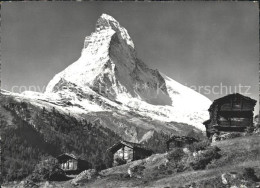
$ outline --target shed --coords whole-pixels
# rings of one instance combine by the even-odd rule
[[[62,154],[57,157],[56,157],[60,166],[60,168],[66,172],[68,174],[74,173],[78,173],[84,170],[91,168],[91,164],[88,162],[77,157],[73,154],[67,153],[63,153],[65,154]]]
[[[135,143],[124,141],[120,141],[114,145],[107,150],[109,152],[113,155],[113,165],[115,165],[117,164],[117,160],[118,158],[123,160],[126,162],[128,162],[136,160],[143,159],[153,154],[153,151],[144,147],[140,144],[139,143]]]
[[[253,114],[254,108],[256,104],[256,100],[250,98],[242,95],[238,93],[234,93],[215,100],[214,101],[208,110],[210,115],[210,119],[202,123],[205,125],[206,129],[207,137],[210,138],[216,133],[218,134],[224,132],[224,133],[229,132],[243,132],[249,127],[253,127]]]
[[[170,139],[166,141],[167,149],[168,151],[175,148],[182,148],[195,142],[198,142],[198,140],[192,137],[183,136],[179,136],[175,135],[170,138]]]

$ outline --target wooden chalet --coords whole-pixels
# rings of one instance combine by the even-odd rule
[[[60,166],[60,168],[66,172],[68,174],[80,173],[81,171],[86,170],[91,168],[91,164],[90,163],[75,156],[74,154],[73,154],[66,153],[62,154],[57,157],[56,157]]]
[[[216,133],[219,134],[223,132],[225,133],[228,132],[243,132],[249,127],[253,127],[253,115],[254,107],[256,104],[256,100],[250,98],[242,95],[238,93],[234,93],[236,94],[231,94],[215,100],[212,104],[209,109],[210,119],[204,122],[203,124],[205,125],[206,129],[207,137],[210,138]]]
[[[170,138],[170,139],[166,141],[167,149],[168,151],[175,148],[184,148],[186,146],[191,144],[195,142],[198,142],[198,140],[192,137],[183,136],[179,136],[175,135]]]
[[[153,154],[153,151],[148,149],[144,148],[141,144],[124,141],[121,141],[111,147],[106,151],[110,152],[113,156],[113,165],[116,165],[117,163],[116,159],[118,158],[126,161],[127,162],[128,162],[136,160],[143,159]]]

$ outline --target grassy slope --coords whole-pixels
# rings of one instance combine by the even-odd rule
[[[235,171],[240,171],[246,167],[253,167],[256,171],[258,178],[260,175],[260,135],[256,135],[248,137],[243,137],[222,141],[211,144],[217,146],[221,149],[222,159],[221,157],[217,162],[218,165],[211,169],[205,170],[186,172],[182,173],[178,175],[166,177],[162,179],[151,182],[147,185],[154,186],[170,186],[175,187],[182,186],[189,183],[196,182],[206,179],[213,179],[217,177],[226,172]]]
[[[148,182],[144,182],[140,179],[133,179],[121,178],[118,174],[120,171],[125,173],[129,165],[115,168],[117,169],[110,170],[110,173],[105,173],[107,176],[93,182],[90,182],[84,186],[91,187],[168,187],[177,187],[189,184],[193,182],[197,182],[202,180],[206,180],[217,178],[222,174],[226,172],[235,171],[240,171],[246,167],[253,167],[256,171],[257,176],[260,177],[260,135],[255,135],[253,136],[243,137],[222,141],[212,144],[218,146],[221,150],[222,157],[216,162],[216,166],[206,170],[192,171],[181,173],[177,175],[170,175],[165,177],[161,179],[155,180]]]
[[[143,179],[132,178],[128,178],[123,175],[126,174],[129,167],[134,165],[143,163],[145,160],[140,160],[120,166],[109,169],[103,170],[100,178],[96,180],[92,180],[86,184],[77,187],[89,187],[93,188],[98,187],[112,188],[121,187],[178,187],[190,184],[194,182],[198,183],[204,180],[210,181],[212,185],[216,179],[220,179],[221,174],[228,172],[236,172],[241,170],[246,167],[252,167],[255,169],[257,177],[260,177],[260,135],[255,135],[251,136],[243,137],[222,141],[212,144],[218,146],[221,150],[222,157],[215,162],[215,166],[212,164],[210,169],[194,171],[190,171],[177,174],[173,175],[169,175],[159,179],[153,179],[148,181],[144,181]],[[165,154],[158,154],[154,155],[147,159],[145,159],[146,165],[149,168],[153,166],[158,165],[165,160]],[[55,187],[61,187],[68,188],[72,186],[69,181],[65,182],[50,182]],[[44,182],[41,187],[44,187]]]

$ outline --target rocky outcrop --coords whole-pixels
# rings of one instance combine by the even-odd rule
[[[232,171],[228,172],[228,171],[223,173],[220,175],[213,178],[208,178],[203,180],[197,180],[196,182],[190,183],[182,187],[188,188],[190,188],[211,187],[213,184],[214,186],[215,187],[219,187],[238,188],[244,188],[259,187],[259,180],[255,174],[254,173],[254,169],[250,168],[246,168],[241,171],[236,172]]]
[[[133,178],[131,177],[138,178],[142,178],[143,176],[143,171],[145,168],[145,166],[140,164],[141,165],[130,166],[127,171],[130,177]]]
[[[16,186],[16,188],[37,188],[41,187],[32,181],[28,180],[23,180],[25,181],[21,181],[19,185]]]
[[[97,177],[98,174],[96,170],[94,169],[88,169],[90,170],[86,170],[82,172],[78,175],[72,180],[71,179],[71,184],[76,185],[81,184],[79,183],[84,182],[86,183],[88,181],[93,179]]]
[[[238,137],[245,136],[246,134],[247,133],[232,132],[228,133],[221,133],[219,134],[215,133],[212,137],[212,142],[216,142],[218,141],[230,139]]]
[[[222,174],[221,177],[222,183],[227,186],[235,188],[244,187],[256,187],[257,183],[259,180],[257,176],[256,177],[255,172],[253,168],[246,168],[241,172],[227,172]]]

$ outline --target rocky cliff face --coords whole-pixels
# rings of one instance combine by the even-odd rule
[[[68,113],[78,118],[82,118],[97,122],[101,125],[107,127],[121,135],[127,140],[134,141],[138,141],[146,139],[147,133],[153,131],[163,131],[167,133],[183,133],[191,129],[199,130],[204,130],[202,122],[208,118],[208,114],[207,110],[212,101],[189,88],[184,86],[168,77],[157,70],[151,69],[137,57],[133,42],[126,29],[119,24],[115,19],[103,13],[97,21],[95,30],[91,35],[86,37],[80,58],[54,77],[49,83],[44,94],[30,92],[26,92],[20,95],[14,94],[18,100],[26,100],[36,105],[43,106],[52,108],[53,106],[64,113]]]
[[[171,100],[168,94],[164,79],[157,70],[149,69],[142,61],[137,58],[133,43],[125,28],[121,27],[119,23],[115,19],[110,16],[104,14],[98,19],[95,30],[90,36],[85,38],[85,41],[81,56],[77,61],[55,76],[53,80],[47,85],[46,94],[55,91],[61,80],[65,80],[74,83],[80,87],[89,88],[110,99],[125,103],[129,102],[133,98],[137,98],[152,104],[163,105],[171,105]],[[158,98],[157,93],[158,88],[162,91],[161,99]],[[140,88],[145,85],[146,88]]]

